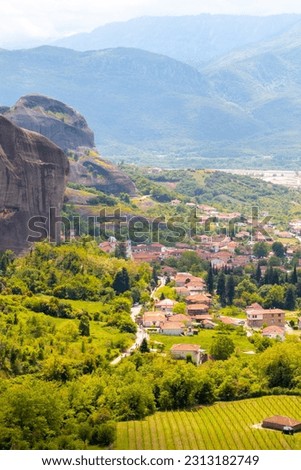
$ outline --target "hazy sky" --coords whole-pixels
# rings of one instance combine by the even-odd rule
[[[156,15],[184,15],[206,13],[266,15],[284,13],[301,13],[301,0],[39,0],[0,0],[1,23],[0,34],[0,47],[26,46],[33,42],[46,40],[52,38],[54,39],[74,33],[91,30],[96,27],[109,22],[127,20],[134,17]]]

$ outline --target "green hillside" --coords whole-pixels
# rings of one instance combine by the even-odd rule
[[[258,208],[260,214],[267,213],[272,216],[272,222],[287,224],[292,217],[298,217],[301,213],[301,197],[299,192],[282,186],[269,183],[251,177],[231,174],[219,171],[185,169],[181,170],[173,170],[155,171],[151,168],[140,168],[135,166],[121,164],[121,169],[127,173],[135,183],[138,190],[141,194],[152,195],[155,200],[159,198],[167,203],[178,196],[184,203],[194,201],[195,203],[212,205],[222,211],[229,211],[240,212],[248,217],[251,216],[252,207]],[[179,209],[182,215],[189,208],[184,205]]]

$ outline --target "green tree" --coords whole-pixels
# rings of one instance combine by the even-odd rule
[[[122,192],[119,197],[120,197],[120,200],[128,204],[130,203],[130,198],[128,193]]]
[[[88,315],[85,314],[81,316],[79,326],[79,334],[82,336],[90,336],[90,326],[89,319]]]
[[[196,401],[199,404],[212,404],[215,400],[215,389],[213,381],[208,377],[209,378],[205,377],[200,381],[198,381],[197,387],[195,395]]]
[[[173,313],[176,314],[185,314],[186,312],[186,304],[183,302],[179,302],[175,304],[173,308]]]
[[[268,288],[266,289],[266,293],[264,296],[264,307],[267,308],[283,308],[284,304],[285,292],[285,290],[283,286],[275,285],[271,285],[273,286],[262,286]],[[260,293],[264,293],[264,288],[260,288]]]
[[[131,291],[131,295],[133,300],[133,303],[138,303],[140,302],[141,294],[140,289],[137,287],[132,287]]]
[[[239,297],[243,296],[244,293],[253,294],[255,294],[257,291],[258,290],[256,284],[249,279],[244,279],[237,285],[236,290],[237,296]]]
[[[157,286],[158,284],[159,279],[158,277],[157,268],[154,266],[152,270],[152,280],[154,281],[154,285]]]
[[[282,262],[282,258],[278,257],[274,255],[273,255],[271,256],[270,257],[268,263],[269,266],[278,267],[276,266],[281,266]]]
[[[267,256],[269,252],[269,246],[267,243],[263,242],[258,242],[254,244],[253,249],[253,254],[258,258],[262,258],[267,257]]]
[[[279,241],[275,241],[272,245],[272,249],[276,257],[277,256],[279,258],[283,258],[285,255],[285,249],[284,245],[280,242]]]
[[[287,288],[285,296],[284,304],[284,308],[288,310],[295,310],[296,304],[296,290],[294,286],[293,285],[289,285]]]
[[[223,308],[226,304],[226,289],[225,274],[221,271],[218,276],[217,283],[217,291],[216,291],[219,296],[221,305]]]
[[[49,273],[48,282],[47,280],[47,284],[52,290],[55,287],[58,281],[58,277],[56,272],[53,268]]]
[[[127,252],[126,243],[123,242],[119,242],[116,244],[114,256],[117,258],[126,259],[127,257]]]
[[[117,272],[113,282],[112,286],[115,292],[118,294],[124,293],[130,289],[130,281],[128,272],[126,268],[122,268],[122,270]]]
[[[218,337],[214,338],[210,349],[210,353],[213,357],[214,359],[219,360],[227,360],[235,350],[235,346],[233,340],[229,337],[225,335],[219,335]]]
[[[196,387],[197,387],[195,367],[191,364],[186,364],[170,370],[165,373],[159,386],[160,390],[159,404],[161,409],[182,409],[195,404],[196,398],[195,400]]]
[[[296,265],[295,265],[291,274],[290,280],[291,284],[292,284],[296,285],[298,282],[298,278],[297,269]]]
[[[12,383],[0,397],[1,413],[1,420],[0,443],[2,449],[23,449],[42,448],[50,435],[55,436],[59,435],[63,424],[64,416],[67,410],[67,404],[63,395],[58,387],[54,384],[34,379],[27,379],[20,383]]]
[[[292,381],[293,376],[289,358],[283,354],[273,359],[275,360],[270,361],[266,368],[265,372],[268,379],[268,383],[269,387],[273,388],[275,387],[290,388]]]
[[[103,423],[96,426],[92,429],[92,433],[90,440],[90,444],[95,445],[97,445],[103,447],[108,447],[114,443],[116,439],[117,431],[116,423],[112,421],[108,421],[108,422]]]
[[[139,349],[141,353],[149,353],[150,351],[146,337],[145,339],[144,337],[142,341]]]
[[[258,262],[255,275],[255,279],[258,285],[260,284],[262,276],[261,268],[259,263]]]
[[[208,269],[206,281],[208,293],[213,294],[214,290],[214,278],[213,271],[211,263]]]
[[[106,392],[107,396],[113,393],[114,396],[108,397],[111,409],[113,409],[117,419],[126,421],[129,420],[141,419],[148,415],[152,414],[155,410],[155,405],[154,396],[150,384],[144,383],[140,381],[129,384],[119,388],[117,393],[108,388]]]
[[[163,203],[165,203],[171,201],[173,197],[169,191],[158,185],[157,185],[153,187],[150,193],[151,197],[157,201]]]
[[[0,275],[4,275],[4,277],[7,273],[8,268],[12,263],[15,257],[13,252],[11,250],[7,250],[3,252],[0,252]]]
[[[235,295],[235,282],[234,277],[233,275],[229,275],[228,277],[227,275],[226,286],[226,294],[227,304],[232,306]]]
[[[233,401],[236,397],[237,392],[236,388],[236,384],[232,377],[225,377],[224,381],[223,381],[218,390],[218,395],[221,401]]]

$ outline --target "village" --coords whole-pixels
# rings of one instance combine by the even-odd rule
[[[292,331],[285,319],[285,311],[281,309],[266,309],[257,303],[248,306],[245,311],[245,319],[219,315],[212,313],[212,296],[206,292],[206,284],[203,279],[184,272],[178,272],[173,280],[178,298],[185,302],[185,313],[174,313],[179,302],[168,298],[160,300],[155,299],[153,311],[145,311],[142,315],[137,317],[137,322],[150,336],[153,332],[162,335],[184,337],[191,337],[192,343],[188,344],[181,343],[179,337],[179,343],[173,345],[170,351],[172,357],[176,359],[185,359],[189,356],[193,362],[199,365],[208,359],[208,353],[198,345],[193,343],[193,336],[197,335],[200,329],[213,330],[220,324],[227,325],[232,328],[243,327],[246,331],[247,336],[260,332],[263,337],[283,341],[287,331]]]
[[[254,244],[263,242],[271,245],[276,240],[282,241],[286,246],[286,257],[290,261],[299,248],[301,237],[301,220],[297,219],[288,223],[288,230],[280,230],[270,219],[267,213],[261,214],[263,218],[262,225],[258,219],[258,214],[255,209],[252,217],[246,218],[239,212],[226,213],[218,211],[214,206],[189,202],[184,205],[195,211],[196,219],[196,234],[187,233],[186,239],[174,243],[170,246],[153,240],[155,234],[150,233],[146,243],[134,243],[129,239],[123,242],[125,247],[126,257],[140,263],[145,262],[149,263],[160,262],[164,264],[164,260],[171,257],[178,257],[188,250],[193,250],[203,259],[211,263],[212,267],[219,269],[227,266],[234,267],[244,267],[254,255],[253,250]],[[109,254],[115,253],[117,245],[121,243],[113,236],[109,236],[107,240],[100,243],[98,248]],[[182,203],[178,200],[172,200],[171,205],[176,206]],[[146,219],[151,228],[154,221]],[[114,229],[114,223],[106,228]],[[199,229],[202,234],[197,233]]]
[[[196,235],[184,242],[176,242],[173,247],[157,242],[134,244],[129,240],[123,243],[125,256],[139,264],[146,263],[158,266],[160,271],[159,284],[156,288],[150,308],[142,307],[141,314],[136,317],[136,322],[147,334],[151,341],[153,335],[179,337],[179,341],[171,346],[170,353],[174,359],[189,359],[198,365],[210,358],[210,353],[198,344],[194,344],[193,339],[200,331],[220,329],[221,325],[229,329],[243,329],[246,336],[251,337],[254,333],[273,340],[284,341],[287,334],[292,333],[293,329],[283,308],[265,308],[257,301],[252,302],[243,309],[244,315],[237,316],[223,315],[220,311],[220,305],[216,305],[213,293],[209,293],[205,279],[187,272],[181,272],[169,264],[170,259],[179,260],[184,253],[191,252],[200,259],[208,263],[215,272],[242,272],[247,265],[260,265],[261,276],[266,276],[270,263],[277,272],[288,278],[292,270],[292,259],[297,263],[296,270],[300,265],[299,253],[300,247],[301,221],[297,220],[289,224],[288,230],[281,230],[268,220],[261,227],[256,220],[246,219],[239,213],[222,213],[212,206],[202,204],[186,203],[186,205],[199,212],[199,223],[206,228],[205,233]],[[106,241],[100,243],[99,249],[113,255],[120,244],[113,236]],[[283,248],[283,257],[281,263],[275,263],[275,254],[272,248],[276,240]],[[165,298],[160,292],[160,286],[164,286],[167,280],[174,291],[173,298]],[[191,337],[191,343],[180,343],[183,337]],[[175,206],[181,203],[178,199],[170,202]],[[301,322],[299,318],[296,327],[301,328]]]

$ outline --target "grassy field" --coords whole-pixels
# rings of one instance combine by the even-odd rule
[[[45,315],[44,313],[37,313],[25,308],[19,314],[19,320],[28,321],[29,316],[35,318],[43,323],[49,323],[53,325],[58,336],[65,343],[65,351],[72,349],[75,358],[81,355],[82,346],[83,342],[87,343],[87,350],[90,350],[94,355],[101,354],[111,360],[118,356],[120,352],[131,346],[135,340],[135,335],[130,333],[122,333],[115,327],[109,326],[103,321],[90,321],[90,337],[75,336],[78,331],[79,319],[73,319],[57,318]],[[100,302],[85,301],[79,300],[68,300],[65,302],[71,304],[74,309],[79,310],[83,310],[92,315],[96,313],[102,314],[103,306]],[[13,301],[16,296],[4,296],[5,299]],[[48,299],[51,297],[44,295],[37,295],[38,298]],[[18,344],[18,334],[16,331],[16,344]],[[32,338],[28,337],[28,344],[31,344]],[[46,348],[53,349],[50,344]],[[0,295],[0,302],[2,297]]]
[[[114,449],[125,450],[150,450],[154,449],[167,450],[221,450],[301,450],[301,433],[290,436],[284,435],[279,431],[263,429],[255,427],[266,417],[278,414],[301,420],[301,397],[273,396],[227,403],[224,402],[190,411],[170,412],[159,412],[141,421],[133,421],[118,423],[116,444]]]
[[[150,334],[150,345],[154,341],[160,342],[164,344],[165,348],[164,352],[168,352],[173,345],[174,344],[182,343],[189,344],[198,344],[203,349],[209,352],[212,342],[213,338],[219,336],[220,332],[216,330],[211,330],[201,329],[197,335],[191,336],[170,336],[159,334]],[[254,351],[254,345],[250,343],[246,336],[242,336],[238,334],[239,333],[235,330],[229,333],[229,334],[235,345],[237,352]]]

